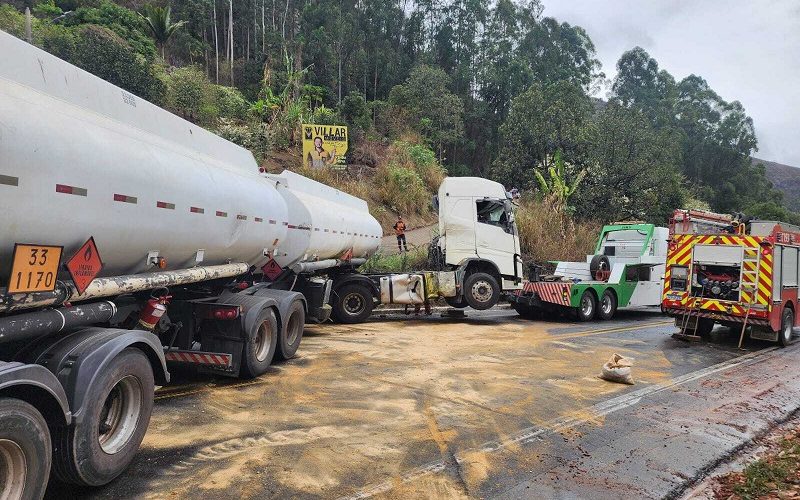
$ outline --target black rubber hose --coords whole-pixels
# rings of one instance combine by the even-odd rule
[[[21,314],[0,318],[0,343],[23,340],[29,340],[40,336],[78,327],[108,322],[117,311],[115,303],[108,301],[92,303],[54,309],[49,309]]]

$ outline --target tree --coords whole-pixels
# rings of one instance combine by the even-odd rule
[[[643,112],[625,107],[612,101],[593,120],[588,176],[574,200],[579,212],[603,221],[622,220],[640,220],[663,224],[675,208],[683,206],[688,197],[684,178],[679,174],[681,162],[681,135],[673,129],[655,130]]]
[[[181,21],[174,23],[171,22],[171,7],[163,7],[148,5],[143,7],[141,15],[144,21],[155,41],[160,51],[162,59],[166,60],[165,55],[165,51],[166,45],[178,29],[185,25],[187,21]]]
[[[617,64],[617,75],[612,85],[613,98],[626,106],[643,111],[653,124],[657,126],[669,126],[674,116],[674,108],[676,89],[675,80],[667,71],[659,69],[658,62],[640,47],[636,47],[622,54]]]
[[[500,130],[501,141],[499,154],[490,171],[491,177],[504,184],[530,188],[535,185],[535,170],[545,173],[552,164],[556,151],[560,151],[565,161],[580,168],[586,165],[589,139],[588,129],[593,108],[590,100],[580,86],[564,81],[551,84],[534,84],[525,92],[513,100],[508,118],[503,124]]]
[[[395,86],[390,92],[389,103],[395,107],[408,112],[411,118],[411,127],[418,131],[433,144],[437,146],[440,163],[443,156],[443,149],[446,144],[452,144],[463,136],[463,103],[460,98],[449,91],[450,79],[442,69],[421,65],[414,68],[405,83]]]

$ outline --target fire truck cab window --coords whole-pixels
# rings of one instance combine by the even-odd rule
[[[503,228],[507,233],[510,230],[509,217],[504,203],[499,200],[477,200],[477,222],[497,226]]]

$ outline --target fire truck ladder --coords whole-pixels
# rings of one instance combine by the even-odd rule
[[[748,293],[749,295],[745,317],[742,326],[738,347],[740,349],[742,348],[744,337],[752,307],[757,301],[761,267],[761,247],[745,247],[744,252],[742,266],[742,275],[740,283],[740,293]],[[755,263],[755,269],[746,269],[745,263]]]
[[[699,320],[699,316],[695,316],[695,326],[693,330],[695,333],[694,335],[687,333],[687,328],[692,317],[691,312],[700,310],[697,305],[697,296],[690,297],[691,305],[689,305],[687,300],[687,306],[684,310],[681,320],[681,325],[678,333],[673,335],[674,338],[693,341],[699,341],[700,337],[696,335],[697,327]]]

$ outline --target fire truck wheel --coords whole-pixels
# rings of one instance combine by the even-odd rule
[[[266,307],[261,312],[252,327],[252,331],[247,332],[247,337],[243,349],[240,374],[243,378],[254,378],[266,372],[274,357],[277,346],[279,330],[274,311],[271,307]]]
[[[0,430],[0,497],[5,498],[28,498],[37,499],[43,497],[46,489],[52,457],[51,439],[46,421],[35,407],[23,401],[11,398],[0,398],[0,421],[4,422]]]
[[[469,275],[464,282],[464,297],[468,305],[474,309],[479,310],[486,310],[496,305],[499,300],[501,291],[496,279],[487,273],[480,272],[476,272]]]
[[[281,359],[286,360],[292,358],[298,349],[303,335],[305,320],[305,309],[301,301],[294,301],[291,306],[288,313],[288,319],[286,328],[281,333],[278,340],[278,347],[275,354]]]
[[[85,400],[84,417],[81,422],[57,430],[54,434],[54,473],[64,481],[87,486],[99,486],[109,482],[120,474],[132,461],[148,427],[154,400],[154,383],[153,370],[147,357],[140,349],[126,348],[111,361],[105,369],[98,373],[88,389]]]
[[[784,347],[789,345],[791,343],[794,324],[794,311],[789,307],[785,307],[781,316],[781,331],[779,332],[778,341],[780,345]]]
[[[459,298],[453,297],[446,297],[445,300],[450,307],[462,309],[468,307],[468,305],[464,297]]]
[[[603,320],[608,320],[612,318],[616,312],[618,306],[616,294],[610,289],[606,289],[603,293],[600,301],[598,313],[598,317]]]
[[[590,321],[595,317],[597,310],[597,300],[593,292],[589,290],[585,290],[581,297],[579,305],[576,309],[576,315],[578,320],[583,322]]]

